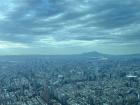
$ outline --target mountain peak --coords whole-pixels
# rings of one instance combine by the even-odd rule
[[[102,56],[104,54],[94,51],[92,52],[83,53],[83,55],[94,56]]]

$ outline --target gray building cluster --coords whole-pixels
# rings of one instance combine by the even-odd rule
[[[22,57],[22,56],[16,57],[18,56],[6,57],[1,57],[0,62],[0,105],[140,105],[140,63],[140,59],[123,57],[119,57],[109,56],[105,57],[99,56],[100,57],[84,56],[80,56],[75,56],[26,56]]]

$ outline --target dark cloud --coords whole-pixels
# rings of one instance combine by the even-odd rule
[[[35,44],[43,38],[49,37],[53,37],[56,41],[73,40],[92,41],[97,40],[102,42],[103,40],[108,43],[117,43],[115,44],[124,43],[138,43],[140,40],[140,30],[139,32],[140,26],[140,1],[138,0],[81,0],[43,0],[8,0],[3,1],[4,2],[0,6],[0,40],[14,42],[29,44],[31,46],[33,42]]]

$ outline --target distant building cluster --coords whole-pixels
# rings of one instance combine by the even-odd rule
[[[20,56],[0,57],[0,105],[140,105],[140,63],[140,59],[123,57],[116,57],[112,56],[106,57],[102,56],[98,57],[94,57],[90,56],[23,56],[25,57]]]

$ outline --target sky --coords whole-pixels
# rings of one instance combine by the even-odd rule
[[[140,53],[140,0],[1,0],[0,7],[0,55],[18,55],[47,54],[51,55],[56,54],[74,54],[87,52],[96,51],[103,53],[114,54],[127,54]]]

